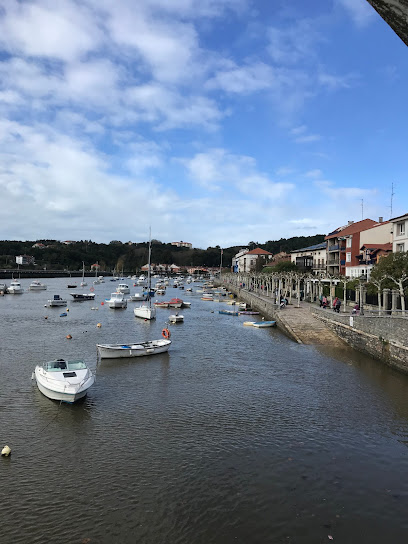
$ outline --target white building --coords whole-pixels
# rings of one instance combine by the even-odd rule
[[[404,252],[408,251],[408,214],[404,214],[404,215],[390,219],[390,223],[392,224],[392,236],[393,252]]]
[[[322,242],[322,243],[296,250],[291,251],[291,262],[295,264],[303,271],[310,271],[316,275],[321,274],[326,275],[326,254],[327,242]]]
[[[241,249],[239,253],[234,256],[232,264],[232,268],[233,272],[239,273],[243,273],[248,272],[255,269],[258,259],[262,257],[265,262],[267,262],[273,257],[272,253],[266,251],[260,248],[255,249],[250,251],[246,248],[247,249]]]

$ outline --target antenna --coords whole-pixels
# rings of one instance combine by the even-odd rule
[[[361,218],[363,221],[364,216],[363,218],[363,202],[364,202],[362,198],[361,200]]]
[[[395,193],[394,194],[393,186],[394,184],[392,183],[391,189],[391,193],[390,210],[390,218],[392,218],[393,213],[392,209],[393,211],[393,197]]]

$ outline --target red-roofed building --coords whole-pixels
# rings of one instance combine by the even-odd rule
[[[376,221],[369,219],[365,219],[357,222],[350,221],[346,226],[340,227],[325,237],[327,244],[327,255],[326,259],[327,265],[327,273],[334,276],[343,276],[350,277],[351,273],[351,268],[358,266],[359,262],[360,249],[361,245],[360,240],[360,233],[378,225]]]
[[[248,272],[251,270],[255,270],[258,259],[262,259],[266,263],[272,258],[273,254],[260,248],[256,248],[250,251],[245,249],[236,254],[233,260],[233,272]]]

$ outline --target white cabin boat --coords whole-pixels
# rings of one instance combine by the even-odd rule
[[[135,293],[134,295],[130,295],[128,300],[132,302],[138,302],[138,301],[142,302],[147,300],[147,294],[141,293]]]
[[[151,301],[146,301],[146,303],[134,308],[134,313],[135,317],[138,317],[143,319],[152,320],[156,318],[156,308],[150,304],[148,303]]]
[[[8,286],[7,292],[10,294],[21,294],[25,291],[24,290],[21,286],[21,284],[19,280],[15,280],[13,279],[10,283],[9,288]]]
[[[175,314],[169,315],[168,319],[170,323],[179,323],[184,321],[184,316],[177,313]]]
[[[111,294],[111,298],[107,300],[108,306],[115,309],[120,308],[127,308],[127,301],[124,297],[123,293],[116,292]]]
[[[66,306],[67,304],[67,300],[60,297],[60,295],[54,295],[54,298],[48,300],[46,306],[51,307]]]
[[[39,281],[40,280],[34,280],[30,283],[29,288],[30,291],[35,291],[46,290],[47,288],[47,286]]]
[[[73,403],[86,395],[88,390],[95,381],[94,375],[82,360],[70,360],[60,359],[48,362],[36,366],[34,373],[38,388],[44,395],[51,399],[69,403]]]
[[[129,294],[130,293],[130,289],[128,285],[125,283],[119,283],[116,290],[121,293],[125,294]]]
[[[171,343],[171,340],[165,339],[160,339],[146,342],[122,344],[96,344],[101,358],[125,358],[157,354],[167,352]]]

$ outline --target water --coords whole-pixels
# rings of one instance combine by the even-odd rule
[[[110,282],[95,286],[95,302],[68,302],[68,317],[59,317],[66,308],[44,308],[45,301],[56,293],[71,298],[66,279],[46,279],[48,290],[0,297],[1,330],[0,349],[0,447],[9,444],[13,456],[0,459],[1,497],[0,542],[81,544],[130,543],[157,544],[302,543],[336,542],[377,544],[406,539],[408,525],[407,510],[408,378],[352,350],[296,345],[276,329],[255,329],[241,324],[254,316],[234,317],[217,313],[225,304],[201,301],[200,297],[170,287],[161,301],[177,295],[192,302],[191,309],[183,309],[184,323],[170,326],[172,343],[169,353],[130,360],[104,361],[97,367],[97,379],[84,401],[74,405],[61,405],[44,397],[30,378],[37,363],[57,357],[82,358],[96,368],[96,344],[160,338],[169,310],[158,309],[155,323],[134,318],[132,302],[126,310],[113,310],[101,305],[118,284]],[[21,280],[26,290],[31,280]],[[88,292],[92,280],[81,292]]]

